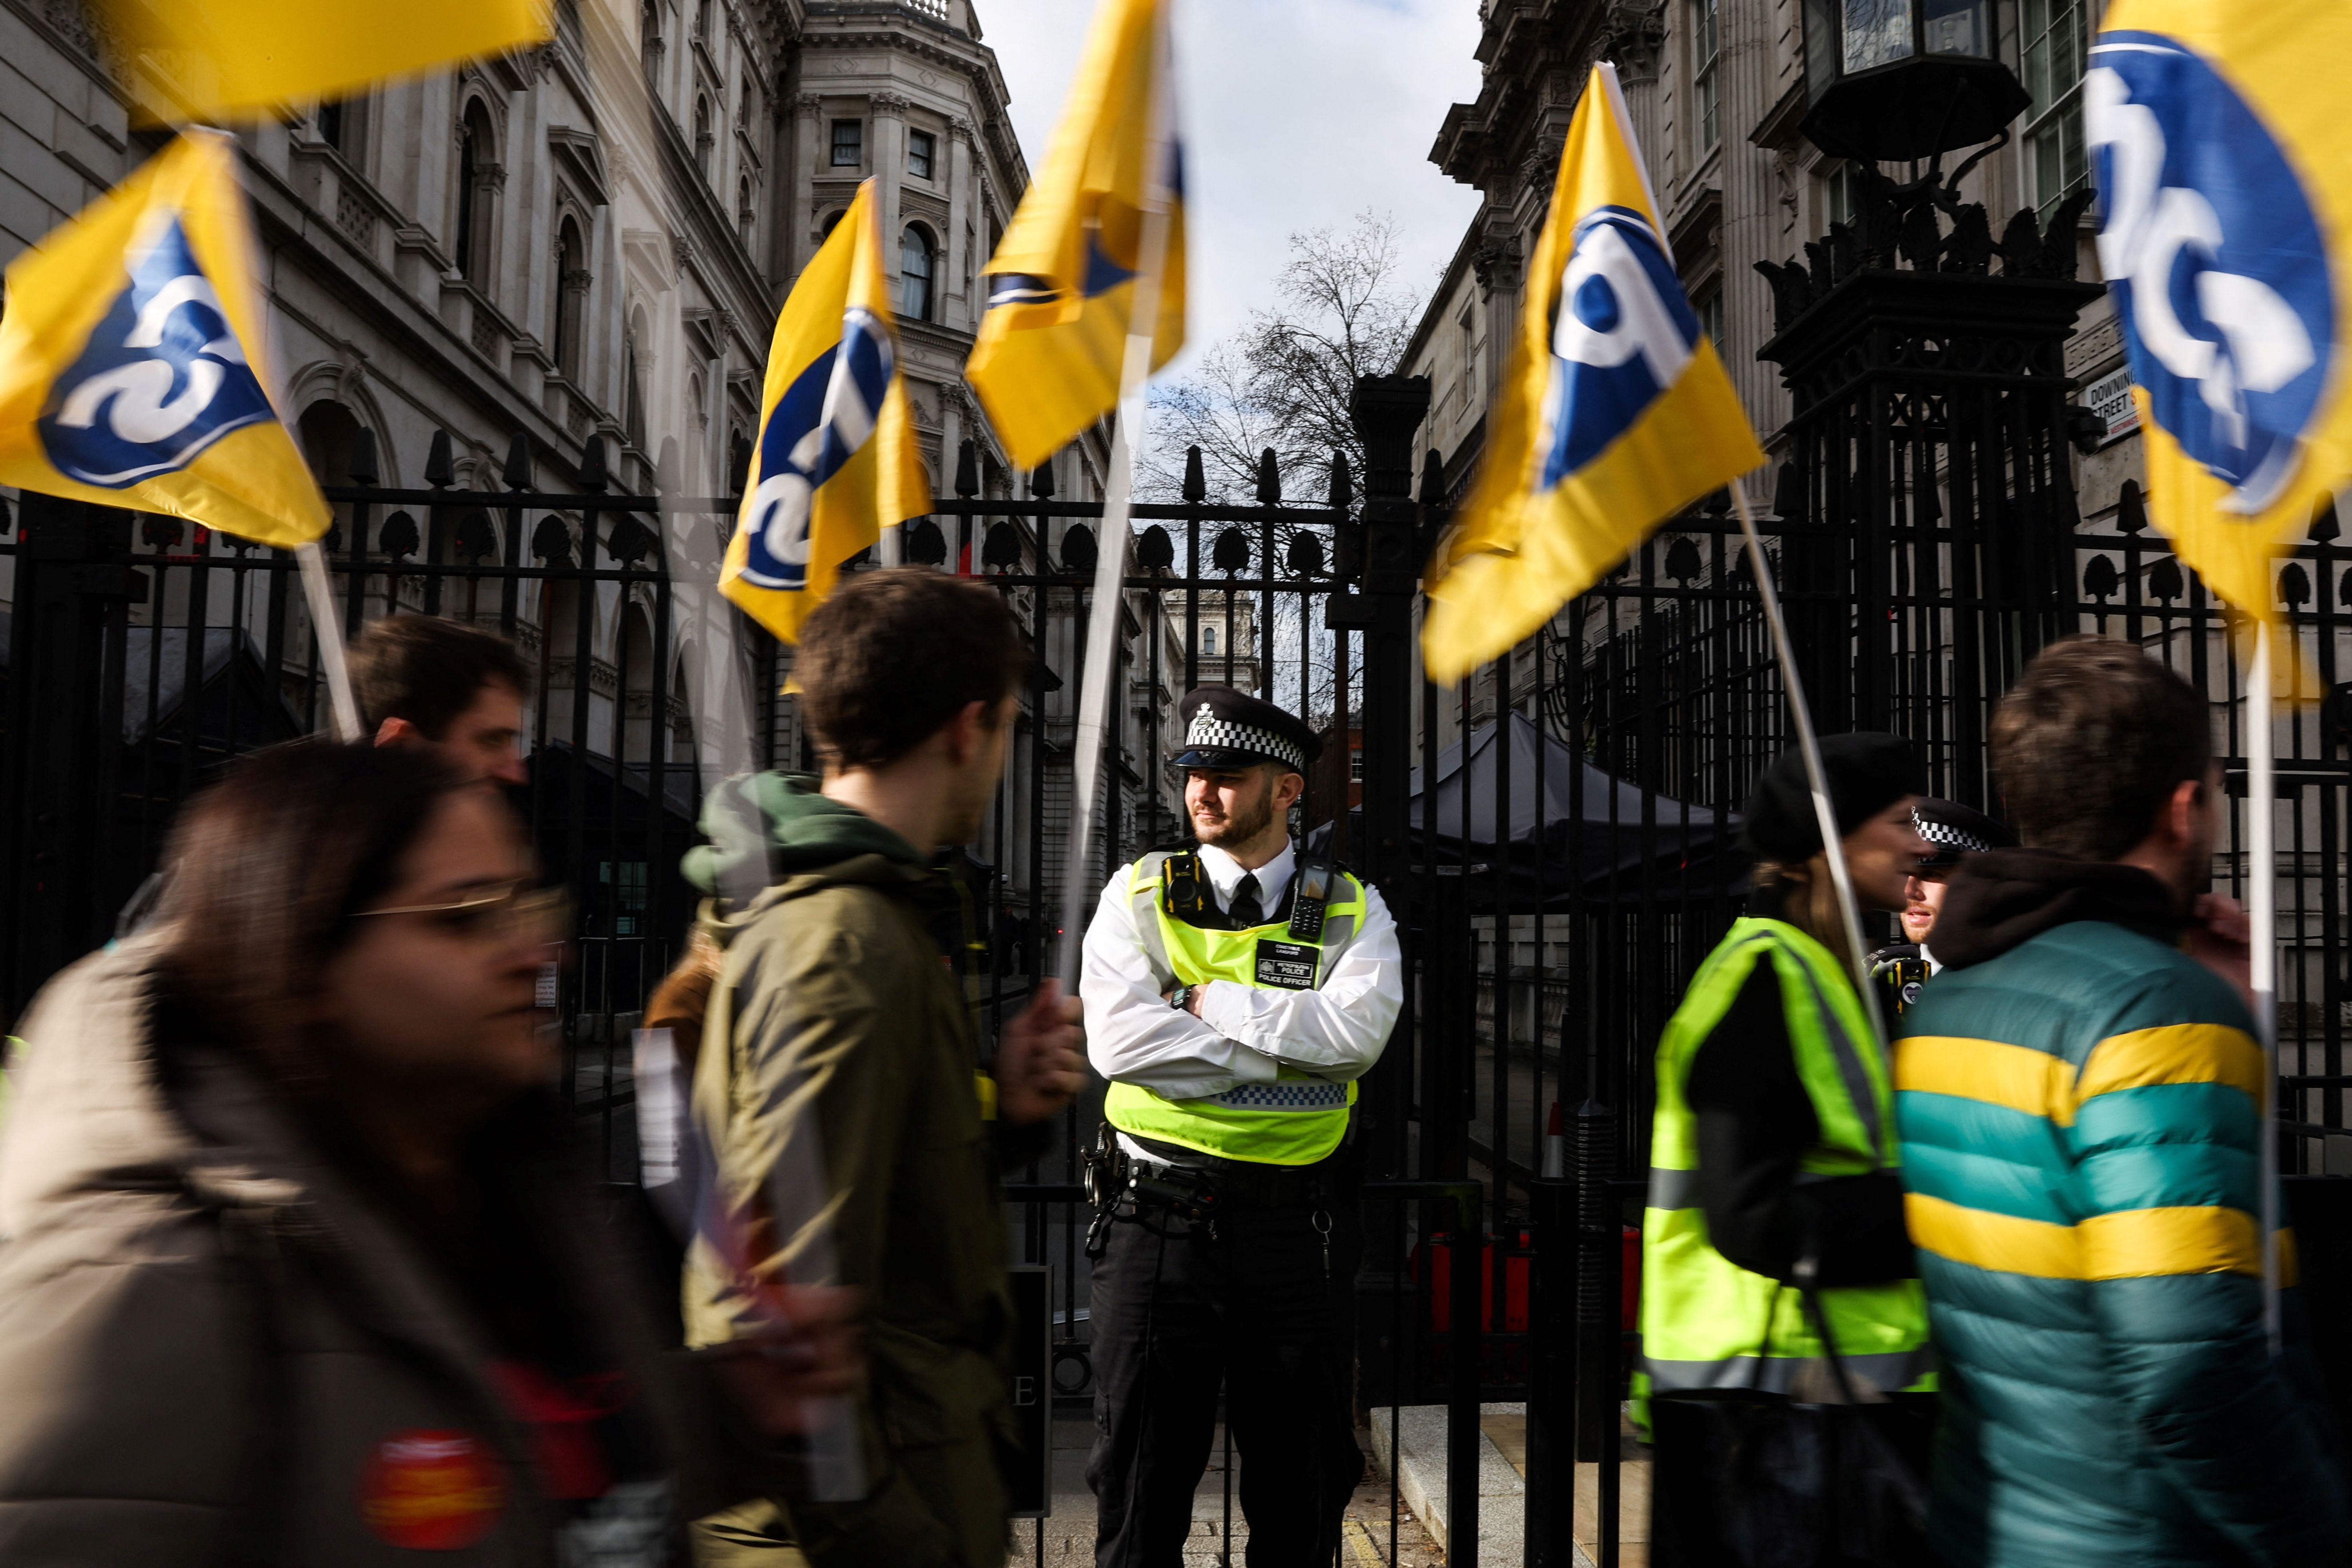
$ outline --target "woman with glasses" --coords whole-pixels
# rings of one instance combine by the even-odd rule
[[[737,1411],[771,1436],[795,1426],[800,1399],[839,1393],[851,1381],[841,1302],[804,1296],[784,1303],[803,1324],[720,1362],[666,1358],[583,1185],[569,1171],[553,1015],[535,1006],[538,977],[568,930],[560,900],[538,889],[520,827],[501,800],[414,752],[308,742],[256,754],[189,807],[174,835],[168,904],[142,934],[60,974],[27,1016],[17,1101],[0,1149],[0,1562],[390,1563],[432,1550],[452,1563],[682,1563],[677,1522],[736,1500],[699,1461],[726,1410],[698,1387],[711,1370],[738,1384]]]

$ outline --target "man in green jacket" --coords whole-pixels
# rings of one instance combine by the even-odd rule
[[[1952,1563],[2011,1568],[2340,1563],[2352,1538],[2344,1478],[2289,1290],[2285,1353],[2273,1359],[2264,1324],[2263,1056],[2243,994],[2246,955],[2236,906],[2208,894],[2220,794],[2205,701],[2183,680],[2126,644],[2085,637],[2056,643],[2033,661],[1994,717],[1990,762],[2025,847],[1969,856],[1953,873],[1934,939],[1945,972],[1902,1019],[1895,1075],[1908,1225],[1917,1252],[1944,1390],[1929,1534]]]
[[[756,1331],[770,1282],[844,1284],[862,1292],[871,1378],[852,1412],[854,1458],[810,1458],[811,1484],[796,1490],[781,1472],[775,1498],[700,1523],[696,1548],[701,1563],[782,1564],[804,1558],[817,1568],[1003,1568],[1008,1531],[998,1451],[1010,1436],[1013,1331],[998,1170],[1042,1152],[1045,1125],[1083,1081],[1076,1004],[1048,984],[999,1041],[991,1075],[981,1075],[974,1018],[947,960],[964,907],[934,855],[973,839],[997,785],[1026,656],[1011,615],[993,588],[911,568],[856,575],[807,620],[794,666],[803,715],[826,765],[822,782],[765,774],[721,786],[704,815],[714,845],[688,859],[688,876],[720,897],[710,921],[726,949],[696,1061],[693,1120],[710,1166],[684,1289],[688,1342],[716,1344]]]

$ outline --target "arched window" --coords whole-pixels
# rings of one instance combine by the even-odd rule
[[[900,320],[930,321],[932,313],[934,272],[936,254],[935,245],[928,232],[919,225],[909,225],[902,232],[899,288],[895,308]]]
[[[462,275],[478,288],[487,289],[492,270],[491,245],[496,196],[499,185],[495,135],[486,108],[478,98],[468,102],[460,123],[458,185],[456,221],[456,259]]]
[[[707,96],[698,95],[694,114],[694,144],[698,167],[707,182],[711,176],[712,153],[715,141],[710,107]]]
[[[553,346],[558,369],[568,378],[576,382],[580,377],[586,298],[591,281],[580,226],[569,215],[562,221],[555,259]]]
[[[845,211],[836,211],[826,216],[821,226],[822,235],[829,239],[845,215]]]
[[[351,409],[341,402],[323,399],[306,407],[298,419],[297,430],[301,447],[316,480],[323,486],[348,486],[351,482],[350,466],[362,428]]]
[[[1217,632],[1214,626],[1202,627],[1202,652],[1204,656],[1214,657],[1217,651]]]

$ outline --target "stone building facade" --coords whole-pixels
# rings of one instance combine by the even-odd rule
[[[325,485],[351,484],[356,468],[382,489],[511,489],[520,439],[532,491],[577,492],[591,437],[603,437],[610,490],[674,498],[666,531],[709,578],[757,424],[764,363],[778,307],[865,179],[875,180],[916,421],[935,489],[950,493],[962,444],[971,442],[983,498],[1024,494],[961,378],[984,296],[979,272],[1027,186],[1030,168],[1007,114],[1008,89],[972,0],[559,0],[548,44],[383,84],[336,102],[292,104],[238,131],[265,266],[270,353],[303,448]],[[753,689],[726,706],[702,702],[701,660],[717,657],[715,616],[678,611],[659,650],[650,590],[547,579],[523,584],[515,631],[548,681],[527,719],[533,735],[634,764],[658,744],[671,763],[802,760],[793,702]],[[161,149],[169,132],[142,128],[142,101],[158,84],[122,76],[81,0],[0,0],[0,264],[37,241]],[[491,507],[455,521],[442,563],[544,560],[550,521],[578,549],[582,516],[531,512],[510,544],[510,512]],[[1045,770],[1019,787],[1046,792],[1049,873],[1057,875],[1066,814],[1070,691],[1055,689],[1020,721],[1044,731]],[[1050,668],[1074,668],[1076,598],[1014,593]],[[1108,445],[1098,429],[1053,459],[1062,500],[1100,499]],[[424,605],[420,579],[367,574],[365,614]],[[1017,840],[981,849],[1009,873],[1033,863],[1026,795],[1004,818]],[[368,544],[376,560],[421,519],[377,506]],[[496,588],[444,599],[443,612],[498,622]],[[586,732],[570,733],[579,679],[590,684]],[[570,656],[583,615],[591,618],[588,669]],[[185,601],[133,612],[181,625]],[[13,595],[12,561],[0,557],[0,613]],[[210,625],[226,625],[235,612],[214,594]],[[1036,556],[1028,524],[1017,522],[1024,563]]]

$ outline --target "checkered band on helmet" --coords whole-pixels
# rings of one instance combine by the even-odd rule
[[[1303,747],[1272,731],[1219,717],[1205,704],[1194,712],[1184,740],[1185,748],[1216,748],[1252,752],[1304,773],[1306,763]]]
[[[1983,853],[1994,847],[1982,837],[1953,825],[1927,817],[1915,811],[1913,815],[1914,825],[1919,836],[1940,849],[1967,853]]]

